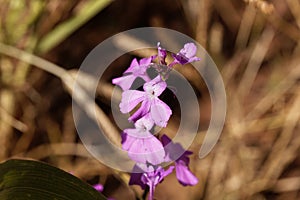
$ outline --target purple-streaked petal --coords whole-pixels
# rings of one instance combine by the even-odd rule
[[[172,111],[167,104],[166,104],[162,101],[157,98],[158,99],[155,99],[151,106],[150,111],[151,118],[152,118],[155,124],[162,127],[166,127],[168,121],[172,113]]]
[[[193,43],[188,43],[183,46],[185,47],[181,49],[179,53],[175,54],[172,54],[172,56],[175,60],[170,64],[168,65],[171,67],[176,64],[180,64],[182,65],[193,62],[198,61],[201,59],[195,56],[196,54],[197,48],[195,44]]]
[[[182,54],[181,53],[175,54],[171,53],[173,54],[171,54],[174,59],[175,59],[169,66],[171,67],[175,64],[179,64],[183,65],[188,63],[189,62],[189,58],[186,57]]]
[[[167,85],[167,84],[166,82],[161,80],[161,81],[158,82],[154,85],[153,86],[154,95],[158,97],[159,96],[160,96],[162,92],[166,89]],[[161,78],[160,75],[159,78]]]
[[[188,58],[183,55],[179,53],[180,54],[172,54],[172,56],[175,60],[170,64],[169,63],[169,67],[171,67],[176,64],[180,64],[182,65],[197,61],[198,61],[201,59],[197,57]]]
[[[185,186],[190,185],[190,186],[195,185],[198,183],[198,178],[189,170],[187,165],[185,165],[183,161],[181,162],[182,161],[175,163],[176,172],[176,176],[178,180],[181,184]]]
[[[131,116],[130,116],[128,120],[134,122],[148,114],[150,110],[151,104],[151,102],[147,99],[145,99],[142,103],[139,109]]]
[[[130,74],[129,75],[125,75],[121,77],[115,78],[112,80],[112,83],[121,87],[123,91],[130,89],[130,88],[132,84],[136,78],[134,75]]]
[[[143,87],[144,91],[148,93],[150,95],[156,96],[156,97],[160,96],[161,93],[165,90],[167,86],[166,82],[162,80],[160,75],[157,76],[149,82],[145,83]]]
[[[131,111],[134,108],[141,102],[145,99],[145,92],[134,90],[127,90],[122,93],[122,97],[121,102],[119,106],[120,106],[120,111],[123,113],[127,113]]]

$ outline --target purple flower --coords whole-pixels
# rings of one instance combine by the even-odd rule
[[[112,80],[113,84],[120,86],[123,89],[122,98],[119,106],[122,113],[130,113],[129,121],[134,122],[135,127],[123,130],[122,135],[122,149],[128,152],[129,157],[136,162],[131,175],[129,183],[131,185],[135,184],[140,185],[142,189],[149,187],[149,199],[153,199],[153,195],[156,185],[163,181],[164,177],[170,174],[176,168],[176,176],[179,182],[184,186],[197,184],[199,179],[190,171],[189,166],[191,152],[186,150],[178,143],[173,143],[171,139],[165,135],[161,136],[161,141],[150,132],[154,125],[166,127],[172,111],[168,105],[158,98],[163,93],[167,86],[166,80],[173,69],[172,66],[176,64],[185,64],[200,60],[196,55],[197,48],[194,43],[188,43],[176,54],[172,54],[174,61],[168,65],[166,61],[167,51],[160,46],[160,42],[157,45],[157,55],[141,59],[138,63],[137,59],[133,59],[129,68],[124,72],[122,77],[116,78]],[[143,86],[143,91],[130,89],[136,78],[142,78],[145,82]],[[155,78],[151,80],[147,73],[147,69],[151,67],[155,69],[158,74]],[[159,165],[171,161],[175,161],[175,166],[171,166],[166,170]],[[157,57],[159,58],[157,63],[151,62]]]
[[[164,135],[161,138],[162,143],[165,148],[166,154],[165,161],[167,162],[176,160],[175,161],[176,177],[181,184],[185,186],[190,185],[195,185],[199,182],[198,181],[197,177],[190,171],[188,167],[189,163],[190,160],[188,156],[192,154],[192,152],[184,150],[181,145],[177,143],[173,143],[171,139],[168,136]],[[178,159],[178,155],[182,154]]]
[[[135,123],[135,129],[124,129],[122,136],[122,148],[128,152],[128,156],[133,160],[139,163],[145,163],[143,164],[150,163],[155,165],[162,163],[164,160],[165,152],[163,147],[160,141],[148,131],[153,127],[153,122],[149,119],[146,118],[148,117],[144,117],[140,119]]]
[[[98,184],[93,185],[93,188],[97,190],[98,192],[102,192],[104,188],[102,184],[98,183]]]
[[[135,165],[132,172],[143,171],[142,169],[143,167],[144,171],[143,173],[132,173],[131,176],[129,183],[129,185],[134,185],[132,184],[140,185],[142,189],[145,189],[148,184],[149,188],[149,200],[151,200],[153,199],[153,195],[155,188],[158,183],[162,182],[162,180],[172,172],[174,168],[174,166],[171,166],[166,170],[163,168],[159,166],[158,167],[152,166],[144,166],[141,168],[137,165]]]
[[[136,78],[139,77],[145,80],[146,82],[151,80],[150,79],[146,72],[149,67],[151,63],[154,58],[154,56],[150,56],[152,57],[142,59],[138,62],[136,58],[132,60],[130,67],[124,72],[122,77],[119,77],[112,80],[112,83],[119,86],[124,90],[128,90],[129,89]]]
[[[98,183],[98,184],[93,185],[93,188],[97,190],[97,191],[101,193],[102,191],[103,193],[104,187],[102,184]],[[116,200],[114,198],[108,197],[107,200]]]
[[[161,48],[160,43],[159,41],[157,44],[158,54],[158,58],[159,64],[164,65],[166,65],[167,64],[165,60],[167,55],[167,51],[165,49]]]
[[[127,90],[122,93],[122,99],[120,105],[120,109],[122,113],[128,113],[140,103],[141,103],[140,108],[128,119],[131,121],[135,121],[149,114],[150,117],[157,126],[166,127],[168,121],[172,112],[168,105],[161,101],[158,97],[166,88],[167,85],[166,82],[162,81],[159,75],[149,82],[145,83],[143,87],[144,91],[131,90]]]
[[[180,64],[182,65],[196,61],[198,61],[201,59],[195,56],[196,54],[197,48],[195,44],[193,43],[187,43],[183,46],[185,47],[181,49],[180,52],[176,54],[172,54],[172,56],[175,60],[169,65],[170,67],[176,64]]]

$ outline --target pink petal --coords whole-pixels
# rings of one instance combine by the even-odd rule
[[[197,48],[195,44],[193,43],[189,43],[185,44],[183,49],[180,50],[180,53],[184,54],[187,58],[190,58],[196,55]]]
[[[131,116],[129,117],[129,121],[133,121],[134,122],[148,114],[151,106],[151,102],[147,99],[144,99],[144,100],[141,105],[139,109]]]
[[[134,75],[130,74],[129,75],[125,75],[121,77],[115,78],[112,80],[112,83],[121,87],[124,91],[129,89],[136,78]]]
[[[152,80],[144,84],[143,89],[144,87],[144,91],[151,94],[152,93],[157,97],[165,90],[167,85],[166,82],[162,81],[160,75],[159,75]]]
[[[138,135],[138,130],[136,129],[125,129],[122,134],[122,149],[127,151],[131,148],[132,144],[136,141],[136,139],[135,135]]]
[[[154,165],[162,163],[165,155],[165,153],[162,145],[158,139],[150,133],[149,132],[142,137],[144,138],[137,137],[127,134],[127,138],[125,142],[123,145],[124,150],[128,150],[128,156],[133,160],[140,163],[150,163]],[[126,145],[125,143],[129,142]]]
[[[139,66],[139,64],[136,58],[134,58],[131,63],[130,66],[124,73],[134,72]]]
[[[142,130],[150,131],[154,124],[154,123],[149,114],[146,114],[145,116],[140,119],[136,121],[135,125],[136,129],[143,131]]]
[[[151,80],[147,73],[142,74],[138,75],[138,77],[142,78],[145,82],[147,82]]]
[[[163,127],[166,127],[168,121],[172,113],[172,111],[167,104],[166,104],[162,101],[157,98],[152,104],[150,109],[150,113],[151,117],[156,125]]]
[[[167,85],[168,84],[164,81],[161,81],[159,82],[153,86],[154,94],[154,95],[158,97],[159,96],[160,96],[162,92],[166,89]]]
[[[134,90],[127,90],[122,93],[122,98],[121,102],[119,106],[120,106],[120,111],[123,113],[127,113],[131,111],[134,108],[142,101],[145,99],[145,92]]]
[[[153,58],[154,57],[147,57],[149,58],[144,58],[139,61],[139,65],[142,66],[147,66],[147,68],[150,64]]]
[[[170,166],[167,170],[164,171],[163,176],[164,177],[168,176],[171,172],[172,173],[175,167],[174,166]]]
[[[150,138],[144,139],[144,144],[146,153],[148,154],[144,155],[147,157],[147,161],[152,164],[154,165],[161,164],[163,161],[164,163],[165,152],[163,147],[159,140],[154,136],[153,136]]]
[[[175,165],[176,169],[176,176],[178,180],[181,184],[185,186],[190,185],[196,185],[198,183],[198,179],[197,178],[188,168],[184,163],[184,162],[179,161],[178,163],[177,161]]]
[[[93,185],[93,188],[97,190],[98,192],[102,192],[104,188],[103,185],[98,183],[98,184]]]

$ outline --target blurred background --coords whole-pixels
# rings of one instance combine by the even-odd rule
[[[73,120],[71,92],[63,75],[74,75],[87,54],[98,44],[107,38],[119,32],[134,28],[151,26],[169,28],[183,33],[195,39],[205,48],[217,65],[223,78],[227,95],[227,117],[221,137],[212,152],[202,160],[197,155],[209,123],[211,106],[209,94],[203,81],[193,73],[193,68],[188,66],[179,71],[189,80],[197,95],[201,109],[201,115],[199,132],[190,150],[195,152],[191,159],[191,169],[199,179],[199,183],[193,187],[183,187],[178,183],[174,174],[166,178],[157,188],[155,194],[155,199],[292,199],[300,199],[300,133],[300,4],[300,0],[212,0],[154,0],[150,1],[142,0],[77,0],[71,1],[49,0],[0,0],[0,161],[18,157],[43,161],[69,172],[91,184],[100,183],[104,185],[104,194],[115,199],[139,199],[144,193],[139,187],[127,185],[128,175],[108,168],[92,157],[85,149],[77,135]],[[132,58],[142,56],[136,52],[118,58],[107,71],[98,92],[96,101],[99,108],[113,122],[110,105],[110,99],[113,87],[110,83],[112,78],[119,76],[129,65]],[[164,131],[171,134],[175,124],[181,119],[175,116]],[[43,58],[59,66],[53,66],[38,59],[32,55]]]

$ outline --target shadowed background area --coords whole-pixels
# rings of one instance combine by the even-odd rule
[[[0,162],[15,157],[44,161],[73,174],[91,184],[100,183],[104,185],[104,194],[115,199],[136,199],[142,196],[143,192],[138,186],[128,186],[128,174],[118,172],[103,165],[88,153],[78,138],[72,115],[72,107],[71,90],[63,75],[75,75],[83,60],[94,47],[107,38],[119,32],[134,28],[151,26],[169,28],[183,33],[195,39],[205,48],[217,65],[223,78],[227,95],[227,115],[222,135],[213,151],[205,158],[199,160],[198,155],[211,115],[211,104],[208,91],[202,79],[189,64],[177,69],[191,84],[197,96],[201,110],[199,131],[190,149],[193,153],[191,160],[191,169],[199,179],[199,183],[193,187],[182,187],[176,180],[175,173],[168,177],[157,187],[154,198],[162,199],[300,199],[300,128],[299,124],[300,110],[300,0],[212,0],[155,0],[149,1],[123,0],[86,0],[65,1],[55,0],[42,1],[34,0],[0,0],[0,43],[8,46],[0,45]],[[103,115],[99,115],[99,121],[109,120],[110,125],[115,125],[111,110],[112,78],[118,77],[129,65],[133,57],[151,56],[151,51],[132,51],[120,57],[111,64],[101,79],[97,92],[96,104]],[[172,93],[168,91],[162,95],[162,99],[170,105],[174,114],[164,132],[171,136],[176,132],[181,118],[178,102],[174,100]],[[39,56],[59,66],[53,69],[36,59],[23,62],[21,53],[11,50],[10,46],[18,48],[30,54]],[[120,131],[118,127],[110,127],[112,140],[118,141],[118,136],[111,133]],[[133,41],[125,37],[120,48],[127,48]],[[88,88],[90,79],[88,75],[81,83]],[[168,43],[171,39],[161,35],[162,43]]]

